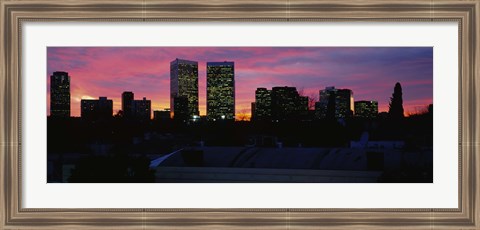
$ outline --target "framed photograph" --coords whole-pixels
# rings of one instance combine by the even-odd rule
[[[479,229],[479,174],[477,109],[480,42],[478,26],[480,1],[285,1],[205,1],[201,3],[190,1],[106,1],[101,3],[85,0],[64,3],[40,0],[38,1],[1,1],[1,57],[0,164],[1,228],[6,229],[31,228],[63,229],[67,228],[96,229],[119,227],[127,229],[183,228],[188,229],[235,229],[256,228],[277,229],[386,228]]]

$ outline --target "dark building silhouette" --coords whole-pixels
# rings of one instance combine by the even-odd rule
[[[82,119],[91,120],[106,120],[112,118],[113,110],[113,102],[112,100],[108,100],[107,97],[99,97],[99,99],[98,100],[90,99],[82,99],[81,102],[81,115]]]
[[[132,92],[123,92],[122,95],[122,106],[123,116],[126,118],[132,118],[134,113],[132,108],[134,99],[134,93]]]
[[[154,116],[154,120],[157,121],[167,121],[171,120],[171,113],[169,109],[166,109],[162,111],[155,111],[153,112]]]
[[[55,117],[64,117],[62,118],[70,117],[70,77],[67,72],[58,71],[53,73],[50,77],[50,116]]]
[[[235,120],[235,91],[234,68],[234,62],[228,62],[207,62],[207,119],[212,121],[221,120]]]
[[[280,121],[283,120],[301,120],[303,116],[307,113],[308,109],[308,97],[304,97],[299,95],[295,87],[273,87],[271,91],[271,96],[272,100],[271,103],[272,119]]]
[[[174,104],[174,97],[183,97],[187,98],[188,102],[187,106],[189,119],[199,116],[199,104],[198,97],[199,99],[198,86],[198,62],[178,59],[176,59],[170,63],[170,108],[174,115],[177,112]],[[181,111],[182,114],[185,111]]]
[[[175,111],[177,111],[173,113],[173,118],[175,121],[186,122],[188,121],[190,117],[189,115],[188,102],[188,98],[186,97],[174,97],[173,99]]]
[[[257,120],[271,120],[272,118],[272,99],[271,90],[267,90],[266,88],[258,88],[255,92],[255,104],[254,119]]]
[[[354,105],[355,109],[355,117],[364,118],[370,118],[368,119],[376,118],[378,115],[378,102],[376,101],[355,101]]]
[[[143,100],[133,100],[132,107],[133,113],[134,111],[134,116],[135,120],[140,121],[149,121],[151,118],[151,101],[146,99],[144,96]]]
[[[316,114],[317,118],[323,119],[328,117],[333,118],[344,118],[353,116],[354,110],[353,94],[352,90],[348,89],[337,89],[333,87],[327,87],[319,92],[319,102],[316,102],[315,106]]]

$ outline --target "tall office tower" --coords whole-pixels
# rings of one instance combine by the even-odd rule
[[[150,100],[146,100],[145,96],[143,99],[144,100],[133,100],[132,107],[133,112],[134,114],[134,118],[139,121],[144,121],[142,122],[149,121],[151,118],[151,102]]]
[[[344,118],[353,116],[354,108],[353,98],[353,94],[352,90],[348,89],[337,89],[334,87],[327,87],[323,90],[320,90],[319,94],[320,98],[319,102],[317,102],[315,106],[317,117],[321,119],[328,117],[335,118]]]
[[[170,110],[175,115],[176,109],[174,105],[174,97],[186,97],[188,101],[188,115],[190,119],[199,116],[199,104],[198,81],[198,62],[192,61],[176,59],[170,63]]]
[[[335,94],[336,90],[335,87],[331,86],[332,87],[327,87],[323,90],[320,90],[319,93],[319,100],[320,101],[316,102],[315,107],[317,118],[322,119],[326,118],[327,117],[327,113],[328,105],[330,100],[330,96]],[[333,99],[332,102],[334,102]]]
[[[308,111],[308,98],[300,96],[297,91],[295,87],[273,87],[271,93],[271,106],[272,116],[273,120],[300,120],[304,114]]]
[[[70,117],[70,77],[67,72],[62,72],[58,71],[53,73],[50,77],[50,116],[55,117]]]
[[[212,121],[219,120],[235,120],[235,91],[234,68],[234,62],[228,62],[207,62],[207,119]]]
[[[258,121],[265,120],[271,120],[272,118],[272,99],[271,90],[267,90],[266,88],[258,88],[255,92],[255,112],[254,116],[255,120],[260,120]]]
[[[367,119],[376,118],[378,115],[378,102],[376,101],[356,101],[354,102],[355,112],[355,117],[364,118],[369,118]]]
[[[335,104],[335,117],[337,118],[341,118],[352,117],[354,113],[354,103],[353,94],[352,90],[348,89],[338,89],[336,93]]]
[[[112,118],[113,112],[113,102],[112,100],[108,100],[107,97],[99,97],[99,99],[98,100],[90,99],[82,99],[81,102],[81,115],[82,119],[89,120],[107,120],[111,118]]]
[[[134,98],[134,93],[132,92],[123,92],[122,95],[122,108],[123,114],[125,118],[132,118],[134,113],[132,109]]]

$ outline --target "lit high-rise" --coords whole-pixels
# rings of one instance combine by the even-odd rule
[[[170,63],[170,106],[171,112],[175,115],[176,110],[175,106],[174,99],[179,97],[183,97],[187,98],[188,102],[188,117],[193,118],[199,116],[199,104],[198,97],[199,99],[198,86],[198,62],[180,59],[176,59]]]
[[[353,94],[352,90],[348,89],[338,89],[336,93],[335,102],[335,117],[337,118],[341,118],[352,117],[354,112],[354,103]]]
[[[235,95],[234,62],[228,62],[207,62],[207,118],[212,121],[219,120],[235,120]]]
[[[348,89],[337,89],[333,87],[327,87],[319,92],[319,102],[316,103],[315,106],[317,117],[322,119],[327,117],[334,118],[344,118],[353,116],[354,109],[353,94],[352,90]]]
[[[332,94],[333,96],[336,91],[335,87],[331,86],[333,87],[327,87],[323,90],[320,90],[319,93],[319,101],[315,103],[316,116],[321,119],[328,117],[327,116],[327,111],[329,102],[329,100],[331,105],[334,100],[330,101],[330,97]]]
[[[376,101],[355,101],[354,105],[355,107],[355,117],[366,118],[376,118],[378,115],[378,102]]]
[[[272,101],[271,90],[269,90],[265,88],[257,88],[255,92],[255,107],[254,116],[255,120],[271,120],[272,116],[272,109],[271,105]]]
[[[279,121],[282,120],[301,120],[308,110],[308,97],[300,96],[296,88],[284,86],[285,87],[273,87],[271,91],[271,108],[272,118]]]
[[[55,117],[70,117],[70,77],[67,72],[58,71],[53,73],[50,77],[50,116]]]

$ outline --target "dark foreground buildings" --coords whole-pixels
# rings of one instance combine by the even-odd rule
[[[154,121],[170,121],[171,117],[171,114],[170,109],[165,109],[161,111],[157,110],[153,112],[154,116]]]
[[[175,110],[174,114],[173,112],[173,117],[175,121],[180,122],[188,122],[189,118],[190,120],[189,105],[188,97],[182,96],[178,96],[173,98],[173,107]]]
[[[108,97],[99,97],[99,99],[98,100],[92,99],[82,99],[81,102],[81,115],[82,119],[87,120],[107,120],[111,118],[112,118],[113,110],[113,101],[108,99],[106,98]]]

